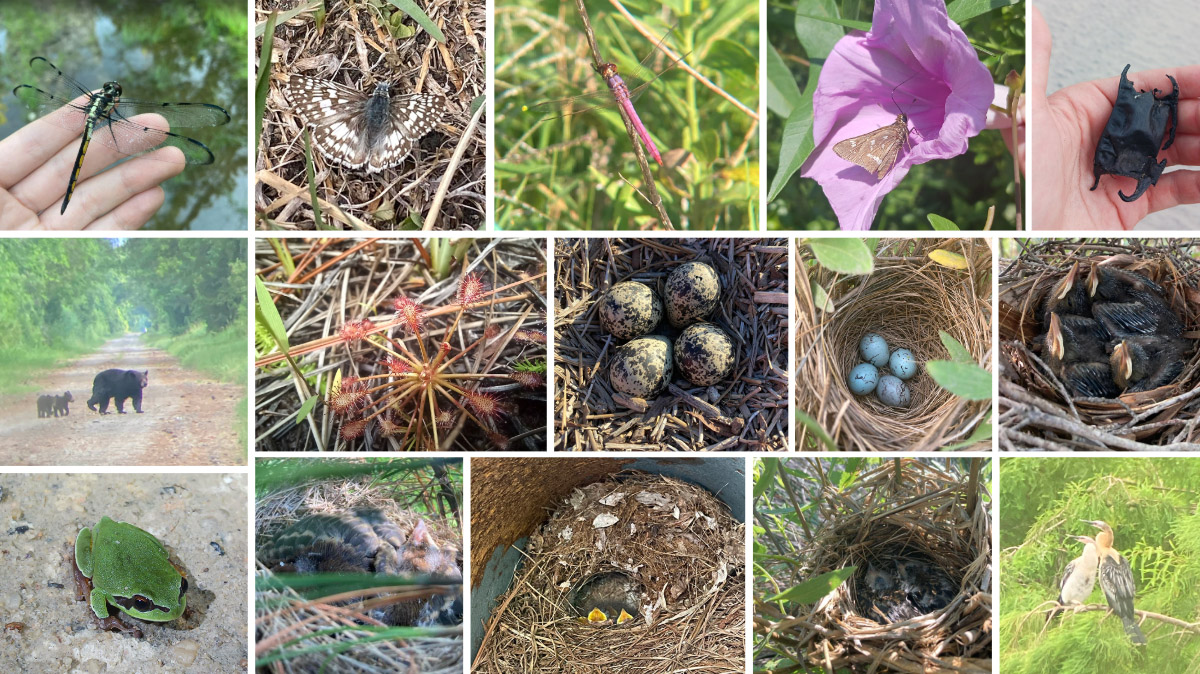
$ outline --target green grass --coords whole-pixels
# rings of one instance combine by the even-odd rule
[[[575,4],[538,0],[517,0],[497,8],[496,141],[497,227],[503,229],[639,229],[657,224],[657,212],[640,193],[648,192],[620,114],[613,106],[542,121],[548,115],[562,115],[563,105],[527,111],[523,107],[597,91],[607,96],[608,88],[592,68],[593,59]],[[669,165],[680,149],[692,155],[677,168],[661,167],[650,158],[651,171],[669,217],[676,229],[758,229],[758,123],[747,113],[677,65],[655,81],[634,105]],[[667,2],[628,0],[623,6],[647,27],[649,38],[638,33],[626,17],[612,10],[610,3],[586,2],[602,59],[615,63],[632,88],[627,74],[639,72],[638,62],[653,52],[646,66],[652,77],[673,62],[655,46],[661,36],[671,33],[664,43],[723,92],[755,111],[758,107],[758,4],[702,0]],[[600,104],[589,98],[573,106],[578,110]]]
[[[239,321],[219,333],[210,334],[202,327],[193,329],[180,336],[146,335],[145,342],[150,345],[167,351],[180,360],[184,367],[200,371],[222,382],[246,386],[247,345],[246,326],[244,321]]]
[[[94,351],[103,340],[91,344],[83,343],[59,344],[54,347],[14,348],[0,350],[0,363],[4,364],[0,371],[0,393],[19,395],[41,391],[40,375],[57,368],[67,361]]]

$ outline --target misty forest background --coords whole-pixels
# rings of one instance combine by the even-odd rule
[[[1145,674],[1182,674],[1200,671],[1200,487],[1200,460],[1193,458],[1126,458],[1100,459],[1075,457],[1067,458],[1002,458],[1000,471],[1001,543],[1000,641],[1002,674]],[[1114,528],[1116,549],[1131,563],[1136,589],[1135,608],[1168,617],[1176,623],[1148,617],[1140,624],[1150,643],[1142,649],[1131,645],[1118,618],[1107,611],[1067,612],[1047,625],[1047,611],[1058,597],[1060,577],[1067,563],[1082,553],[1082,546],[1067,535],[1095,535],[1095,529],[1079,520],[1103,519]],[[1098,583],[1088,604],[1106,604]]]
[[[246,384],[247,325],[246,298],[247,259],[245,239],[167,239],[163,238],[107,239],[0,239],[0,363],[0,393],[21,394],[37,390],[36,373],[60,367],[63,362],[94,351],[106,341],[129,332],[147,332],[143,339],[147,345],[165,350],[181,360],[184,366],[225,382]]]

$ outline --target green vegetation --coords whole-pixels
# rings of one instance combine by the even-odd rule
[[[616,64],[623,79],[632,89],[661,73],[634,105],[663,156],[664,168],[648,157],[650,171],[667,214],[676,229],[758,229],[758,153],[758,4],[708,0],[662,3],[655,0],[629,0],[623,3],[634,19],[611,10],[609,3],[586,2],[601,59]],[[575,3],[552,0],[521,0],[497,5],[496,137],[497,225],[500,229],[604,229],[635,230],[657,225],[658,217],[625,126],[603,79],[593,69],[593,57]],[[673,58],[654,47],[668,33],[663,45],[712,82],[711,87],[673,62]],[[679,151],[691,154],[679,167],[673,167]],[[634,29],[633,20],[646,27],[643,34]],[[561,100],[587,94],[583,100]],[[637,65],[649,55],[645,69]]]
[[[1152,672],[1170,674],[1196,671],[1200,660],[1200,590],[1200,516],[1195,509],[1200,490],[1200,459],[1138,457],[1110,459],[1064,458],[1024,458],[1001,460],[1001,561],[1000,628],[1002,673],[1009,674],[1080,674],[1100,671],[1109,674]],[[1079,520],[1103,519],[1115,529],[1115,548],[1131,563],[1137,592],[1134,608],[1192,623],[1191,631],[1148,617],[1140,623],[1150,643],[1143,649],[1134,648],[1125,636],[1120,620],[1107,611],[1066,612],[1046,626],[1047,612],[1058,595],[1058,584],[1065,565],[1081,553],[1082,545],[1066,537],[1070,535],[1094,535],[1095,529]],[[1089,603],[1105,604],[1098,582]]]

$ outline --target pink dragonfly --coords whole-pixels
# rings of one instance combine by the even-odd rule
[[[631,90],[618,73],[616,64],[611,63],[593,64],[593,68],[605,81],[609,88],[609,92],[597,92],[540,103],[528,108],[536,112],[558,110],[582,103],[594,103],[585,108],[566,113],[550,114],[539,121],[548,121],[593,110],[618,106],[623,108],[647,151],[659,165],[663,165],[662,157],[645,126],[638,115],[632,103],[652,84],[686,57],[686,54],[671,62],[667,67],[635,88]],[[638,66],[642,71],[647,72],[646,64],[674,29],[663,35],[652,50]],[[606,104],[601,99],[611,97]]]

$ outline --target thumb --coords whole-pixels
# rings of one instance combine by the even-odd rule
[[[1052,37],[1048,26],[1044,20],[1039,9],[1034,5],[1031,22],[1032,37],[1031,44],[1032,50],[1031,85],[1029,89],[1033,104],[1037,105],[1045,102],[1048,77],[1048,70],[1052,47]]]

